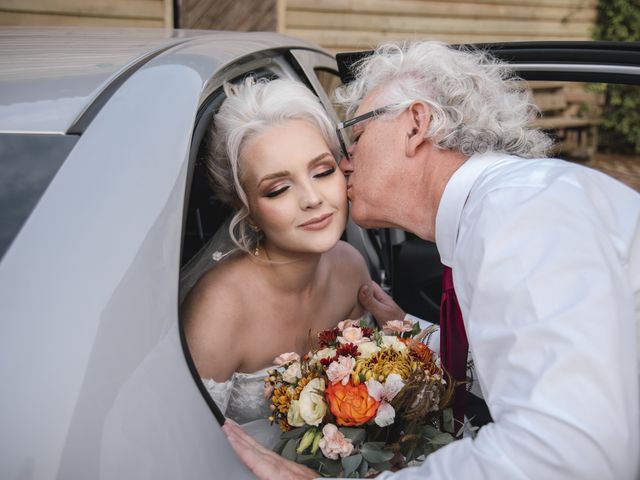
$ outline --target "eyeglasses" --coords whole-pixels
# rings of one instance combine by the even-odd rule
[[[352,133],[352,127],[356,124],[371,118],[382,114],[399,105],[399,103],[394,104],[379,108],[345,121],[337,123],[336,131],[341,148],[345,157],[350,159],[352,155],[348,152],[348,148],[354,141]]]

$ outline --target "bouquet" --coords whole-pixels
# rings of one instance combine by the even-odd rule
[[[368,477],[385,470],[396,470],[423,460],[430,453],[452,441],[452,414],[447,408],[454,390],[440,364],[440,357],[420,341],[427,332],[421,332],[418,324],[397,320],[386,323],[382,330],[368,327],[364,321],[344,320],[335,328],[319,332],[318,347],[301,358],[297,353],[285,353],[273,360],[277,367],[269,371],[265,383],[265,396],[271,399],[269,421],[278,423],[282,433],[281,440],[273,449],[282,456],[315,469],[323,476]]]

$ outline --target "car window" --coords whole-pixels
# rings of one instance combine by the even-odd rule
[[[314,71],[318,80],[329,99],[333,102],[335,89],[341,85],[342,83],[338,72],[323,68],[316,68]],[[344,109],[334,103],[334,108],[340,120],[344,120]]]
[[[0,259],[4,256],[11,243],[34,208],[47,187],[75,144],[79,137],[74,135],[32,134],[17,134],[5,133],[0,135],[0,209],[2,213],[0,217]]]

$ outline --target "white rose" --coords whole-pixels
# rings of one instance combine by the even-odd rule
[[[299,405],[300,415],[308,425],[318,426],[321,422],[325,415],[327,410],[327,406],[324,400],[325,383],[323,379],[318,378],[314,378],[306,385],[300,394],[299,401]]]
[[[380,351],[380,347],[378,347],[376,343],[372,341],[368,341],[370,342],[365,342],[358,344],[358,350],[360,354],[360,358],[364,358],[365,359],[369,358],[379,351]]]
[[[287,421],[291,426],[300,427],[304,425],[304,419],[300,416],[299,400],[292,400],[290,404],[289,409],[287,415]]]
[[[397,336],[392,336],[382,335],[382,343],[387,347],[389,347],[398,352],[402,352],[407,348],[405,344],[401,342]]]
[[[283,380],[288,383],[296,383],[297,379],[301,377],[301,373],[300,362],[293,362],[285,371],[282,375]]]
[[[336,349],[334,348],[329,347],[317,351],[314,355],[313,358],[314,361],[319,362],[319,360],[326,358],[333,358],[336,354]]]

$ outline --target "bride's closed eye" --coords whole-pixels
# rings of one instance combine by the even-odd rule
[[[264,194],[265,197],[272,198],[276,197],[283,193],[287,190],[289,189],[289,185],[286,185],[279,188],[269,191]]]
[[[336,171],[336,167],[331,167],[319,173],[314,175],[314,178],[317,178],[326,177],[332,174]]]

